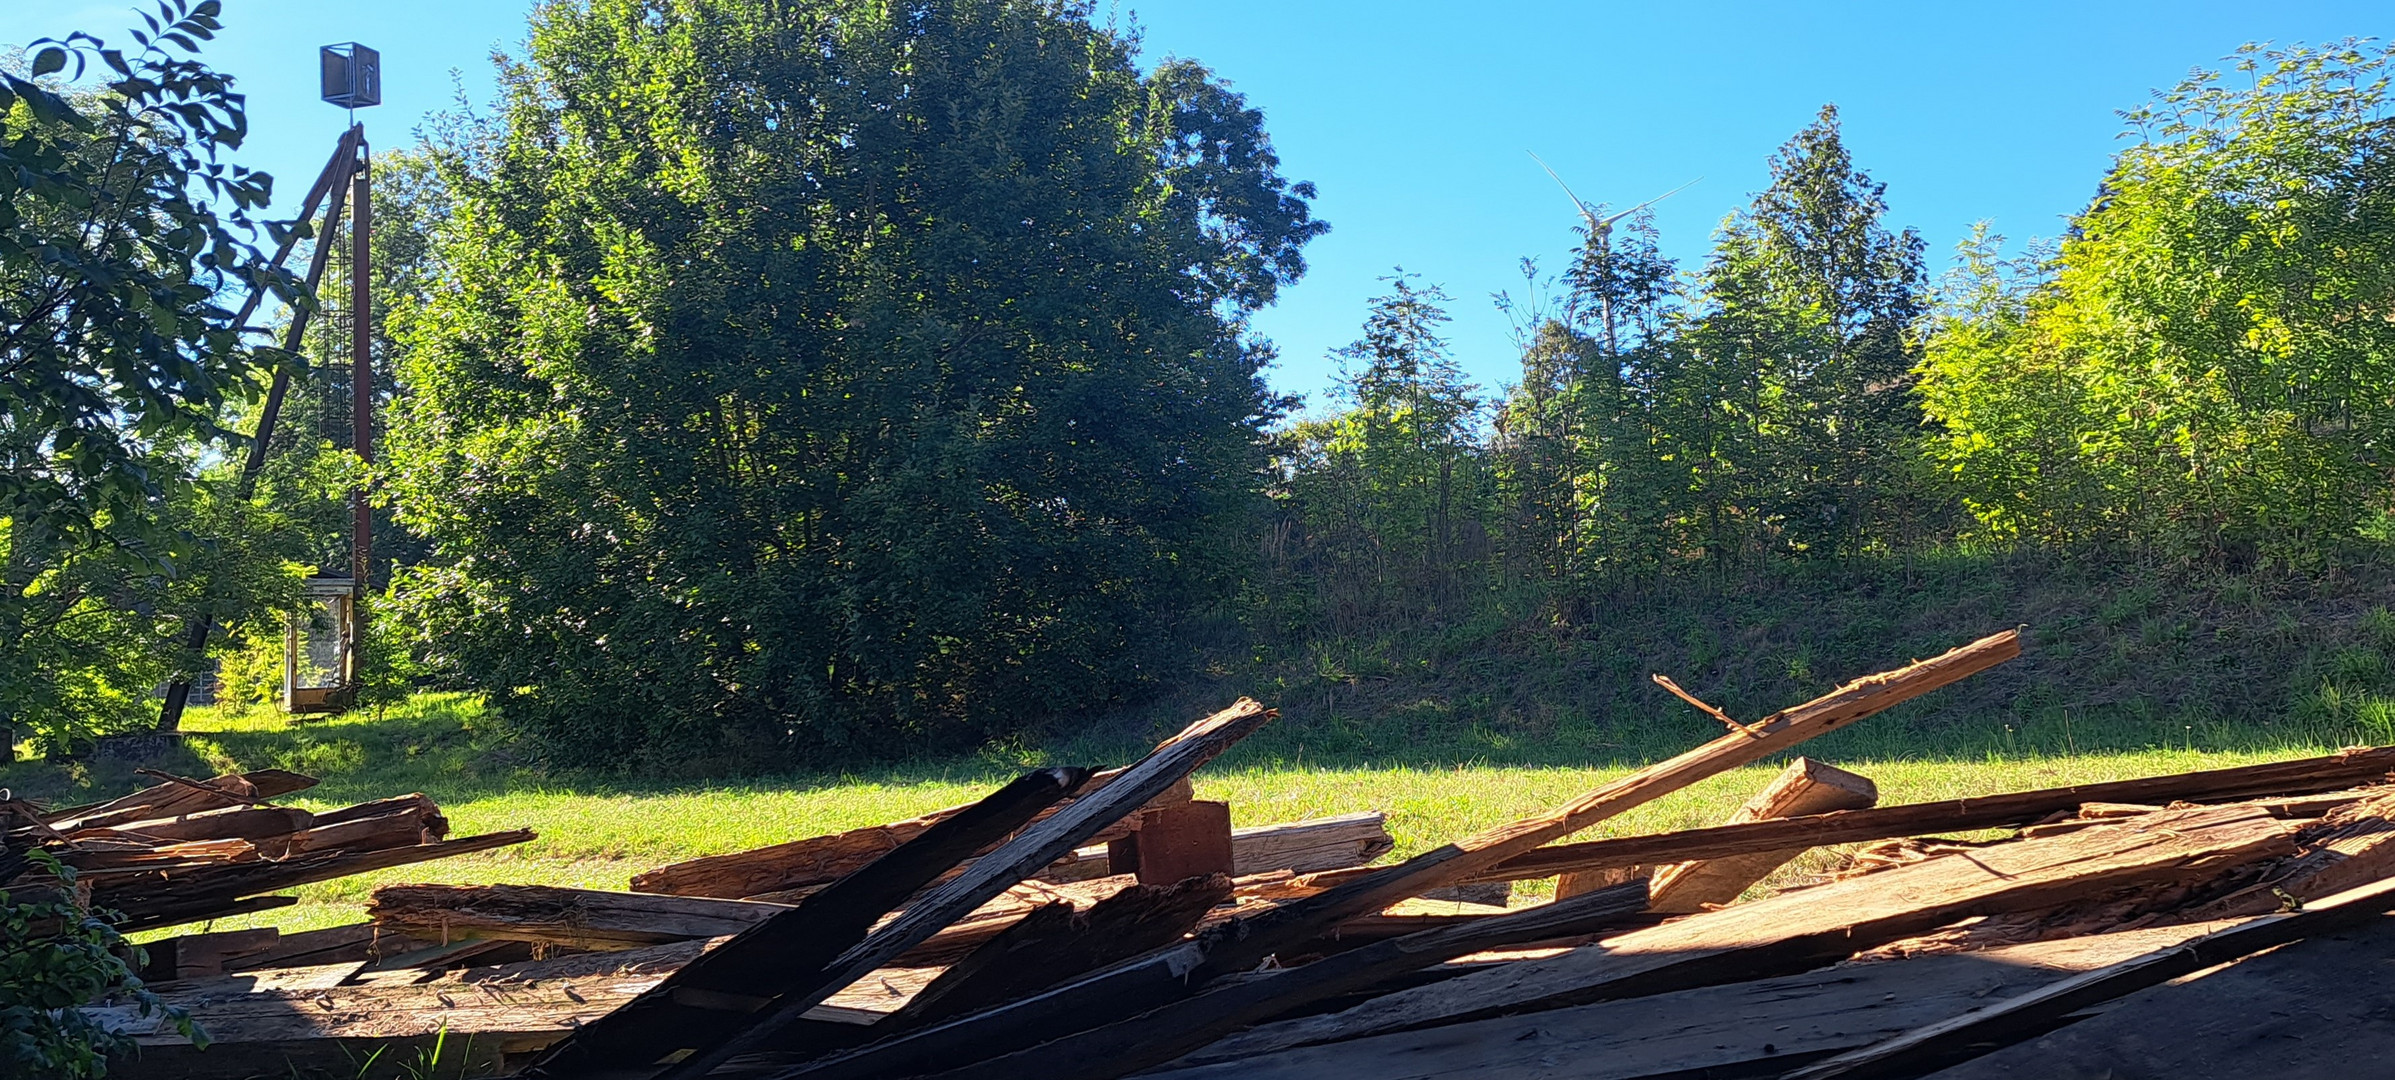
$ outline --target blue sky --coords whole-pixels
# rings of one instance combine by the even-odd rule
[[[1941,270],[1955,241],[1981,218],[2015,239],[2054,235],[2091,194],[2116,143],[2116,114],[2247,41],[2316,42],[2395,31],[2384,2],[2121,3],[1649,4],[1336,2],[1148,0],[1099,8],[1143,27],[1148,59],[1174,54],[1206,62],[1263,109],[1288,175],[1318,184],[1317,211],[1334,229],[1309,249],[1312,272],[1256,323],[1282,350],[1273,383],[1319,401],[1336,367],[1324,354],[1353,338],[1378,279],[1400,264],[1456,297],[1450,337],[1467,370],[1492,389],[1516,373],[1507,324],[1488,296],[1519,287],[1523,256],[1559,267],[1573,244],[1574,211],[1525,151],[1544,156],[1586,200],[1630,205],[1700,176],[1704,181],[1657,208],[1667,250],[1689,263],[1702,258],[1713,227],[1766,181],[1765,158],[1828,101],[1838,104],[1857,163],[1886,183],[1895,223],[1920,227]],[[342,112],[315,99],[314,47],[358,39],[384,52],[386,105],[361,113],[378,147],[404,145],[424,113],[450,101],[454,68],[471,97],[490,98],[489,52],[519,43],[530,4],[505,0],[225,0],[227,31],[206,56],[250,93],[254,137],[238,160],[276,174],[283,202],[297,199],[343,125]],[[126,3],[0,0],[0,44],[85,28],[115,40],[134,19]]]

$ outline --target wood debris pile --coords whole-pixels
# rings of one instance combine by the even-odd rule
[[[269,769],[199,781],[143,769],[161,783],[102,804],[43,810],[21,800],[0,800],[0,835],[10,855],[0,870],[0,885],[48,875],[30,851],[41,850],[75,872],[75,886],[91,906],[122,914],[119,928],[130,933],[294,904],[278,890],[373,870],[485,850],[533,839],[530,831],[513,831],[449,840],[448,823],[432,800],[420,793],[378,800],[320,813],[275,804],[272,800],[316,785],[316,779],[281,770]]]
[[[285,1076],[362,1060],[374,1047],[445,1040],[462,1074],[554,1078],[1002,1078],[1689,1077],[2293,1076],[2395,1050],[2395,804],[2395,747],[2355,749],[2320,758],[1890,807],[1867,778],[1801,757],[1721,826],[1568,843],[1588,826],[2001,663],[2019,652],[2010,632],[1841,687],[1539,814],[1376,867],[1389,842],[1376,816],[1231,831],[1227,807],[1191,798],[1187,776],[1273,715],[1251,700],[1195,723],[1128,769],[1039,769],[973,803],[919,819],[695,861],[638,875],[632,893],[522,886],[390,886],[376,893],[368,933],[430,945],[412,954],[268,966],[164,987],[216,1040],[197,1051],[152,1017],[98,1011],[144,1044],[122,1076]],[[1848,844],[1844,869],[1764,897],[1755,885],[1798,854]],[[1555,897],[1503,907],[1429,898],[1556,878]],[[534,950],[531,959],[494,963],[493,947]]]

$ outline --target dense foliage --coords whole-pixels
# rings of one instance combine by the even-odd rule
[[[1939,323],[1922,387],[1927,413],[1943,427],[1935,452],[1988,532],[2048,541],[2123,540],[2164,548],[2295,557],[2334,546],[2390,509],[2388,448],[2395,423],[2395,126],[2387,95],[2385,50],[2245,50],[2236,58],[2237,88],[2216,72],[2198,75],[2128,116],[2140,141],[2120,154],[2098,197],[2051,259],[2010,267],[1984,236],[1970,250],[1952,314]]]
[[[113,1034],[75,1007],[113,998],[145,1015],[161,1009],[182,1033],[204,1047],[207,1039],[182,1012],[167,1007],[143,986],[123,958],[134,949],[108,922],[79,907],[70,897],[74,873],[39,852],[0,851],[0,882],[14,876],[30,859],[42,861],[53,877],[43,884],[20,883],[0,890],[0,1076],[72,1080],[105,1076],[107,1056],[131,1049],[131,1039]]]
[[[1282,180],[1258,113],[1194,64],[1169,60],[1143,75],[1124,36],[1091,24],[1086,6],[1009,0],[927,4],[591,1],[542,7],[494,125],[447,147],[455,205],[437,254],[447,274],[426,300],[395,315],[405,351],[387,481],[404,522],[433,543],[429,559],[403,572],[401,598],[430,658],[571,761],[617,763],[739,752],[752,764],[849,745],[885,751],[982,736],[1106,701],[1137,681],[1160,632],[1225,587],[1276,404],[1257,376],[1267,350],[1244,335],[1244,318],[1301,272],[1311,189]]]
[[[271,180],[217,159],[246,133],[242,99],[228,79],[189,57],[217,28],[217,3],[170,0],[133,35],[142,51],[128,54],[86,34],[37,45],[24,74],[0,73],[0,718],[34,731],[53,746],[143,720],[149,687],[196,662],[179,649],[180,621],[207,605],[233,616],[269,603],[280,584],[278,562],[209,543],[209,538],[246,535],[226,494],[196,481],[201,466],[232,437],[222,426],[262,361],[246,346],[218,294],[236,286],[285,288],[247,240]],[[72,90],[54,78],[70,66],[102,76],[97,88]]]

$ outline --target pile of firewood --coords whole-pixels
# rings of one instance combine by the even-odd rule
[[[2018,655],[2007,632],[1753,721],[1683,754],[1601,786],[1564,806],[1377,867],[1364,864],[1388,848],[1377,817],[1232,831],[1226,807],[1190,797],[1188,775],[1273,715],[1250,700],[1196,723],[1135,765],[1104,774],[1064,768],[1033,771],[976,802],[919,819],[699,860],[638,875],[633,893],[520,886],[389,886],[375,894],[372,923],[346,932],[409,942],[417,951],[191,980],[162,988],[208,1030],[216,1045],[194,1050],[157,1018],[101,1008],[95,1017],[139,1038],[143,1056],[117,1065],[128,1076],[352,1075],[373,1048],[444,1041],[465,1075],[816,1080],[883,1078],[1346,1077],[1982,1077],[2316,1075],[2395,1052],[2395,826],[2395,748],[2353,749],[2328,757],[1889,807],[1867,777],[1800,757],[1721,826],[1559,844],[1598,821],[1846,725]],[[1757,884],[1801,853],[1835,846],[1840,868],[1773,892]],[[1513,882],[1553,878],[1555,895],[1495,905],[1442,897],[1504,898]],[[494,963],[494,945],[530,954]]]
[[[295,898],[273,894],[298,885],[531,840],[528,830],[448,840],[448,823],[428,796],[411,794],[318,813],[275,804],[270,800],[315,786],[316,779],[273,768],[199,781],[143,770],[161,783],[105,803],[44,810],[22,800],[0,800],[0,837],[12,854],[11,870],[0,871],[0,884],[44,871],[26,852],[40,849],[74,870],[75,886],[92,907],[120,914],[119,928],[129,933],[289,905]]]

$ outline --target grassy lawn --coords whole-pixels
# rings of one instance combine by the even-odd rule
[[[398,868],[301,888],[298,906],[217,923],[211,929],[272,924],[295,930],[356,921],[372,888],[390,882],[529,883],[622,889],[632,874],[661,864],[896,819],[975,798],[1022,767],[1045,762],[1109,765],[1135,757],[1149,735],[1124,732],[955,760],[846,772],[716,781],[659,781],[546,773],[523,761],[474,700],[429,693],[381,711],[297,723],[269,709],[195,711],[183,751],[159,765],[195,774],[272,766],[319,775],[324,783],[288,801],[314,810],[419,790],[439,800],[458,835],[524,826],[539,831],[537,841],[495,852]],[[1323,754],[1307,747],[1341,739],[1300,718],[1285,719],[1198,775],[1199,797],[1229,801],[1239,825],[1266,824],[1371,808],[1388,813],[1400,857],[1552,805],[1715,733],[1692,715],[1664,718],[1634,740],[1601,731],[1527,745],[1489,738],[1424,739],[1412,755]],[[1901,737],[1902,722],[1872,732],[1881,717],[1808,746],[1814,754],[1877,780],[1885,803],[1910,802],[2257,762],[2326,752],[2337,740],[2321,737],[2242,738],[2190,725],[2158,726],[2141,745],[2069,751],[2020,740],[2010,731],[1954,734],[1933,742]],[[1780,768],[1775,761],[1725,775],[1604,823],[1582,839],[1714,824]],[[101,759],[68,767],[26,762],[0,768],[0,784],[32,797],[80,802],[140,786],[131,763]],[[1835,857],[1818,851],[1782,876],[1819,870]]]

